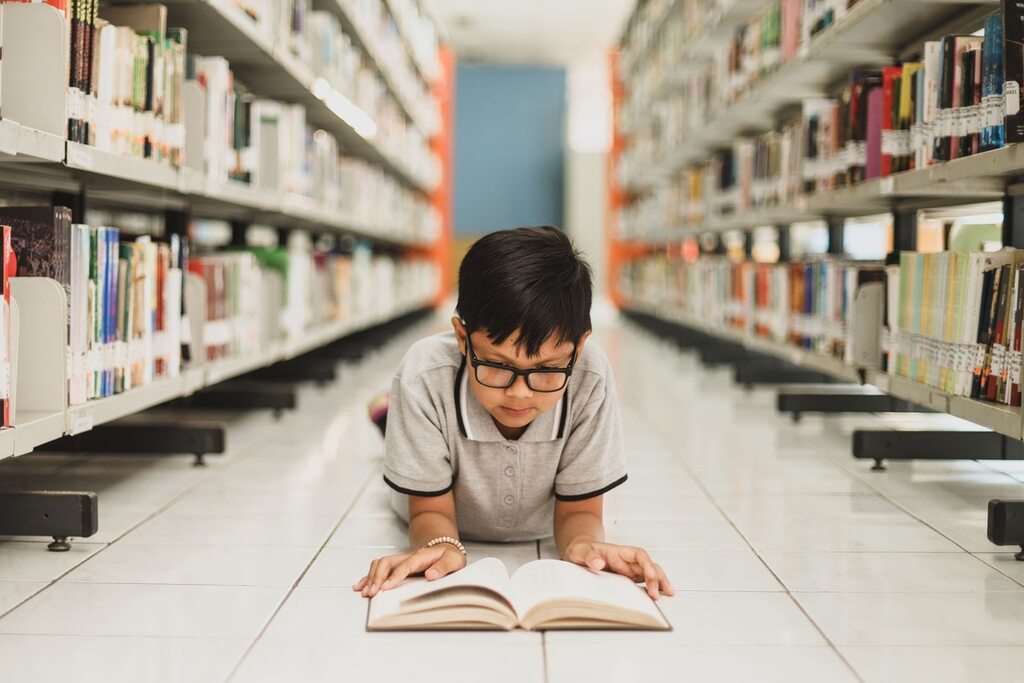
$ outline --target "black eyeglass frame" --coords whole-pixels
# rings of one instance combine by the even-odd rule
[[[506,365],[482,360],[476,357],[471,344],[470,335],[467,330],[466,338],[467,342],[467,355],[477,381],[484,386],[497,389],[506,389],[514,384],[519,376],[523,377],[529,389],[539,393],[554,393],[562,390],[566,387],[571,376],[577,357],[578,348],[574,345],[571,361],[567,367],[561,368],[538,368],[523,370]],[[507,371],[513,373],[509,382],[503,386],[496,386],[482,382],[477,374],[477,370],[480,366],[484,366]],[[565,382],[558,389],[537,389],[532,386],[529,378],[535,374],[565,374]]]

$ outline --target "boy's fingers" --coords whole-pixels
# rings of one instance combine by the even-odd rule
[[[634,574],[628,562],[624,561],[618,554],[613,553],[608,556],[608,567],[615,573],[631,578],[633,578]]]
[[[450,573],[459,569],[462,567],[461,554],[456,551],[450,551],[446,550],[438,560],[436,561],[426,570],[425,575],[428,580],[435,580],[443,577]]]
[[[372,574],[369,583],[368,597],[372,597],[378,593],[384,581],[390,573],[395,560],[391,557],[386,557],[378,561]]]
[[[376,568],[380,560],[376,559],[371,562],[370,568],[367,574],[362,581],[361,593],[363,597],[368,597],[371,584]]]
[[[353,585],[353,590],[358,591],[362,590],[363,587],[366,583],[368,579],[368,576],[364,576],[358,581]]]
[[[410,574],[421,571],[430,566],[436,559],[437,553],[431,553],[432,548],[422,550],[411,554],[392,568],[391,573],[382,584],[382,588],[389,589],[396,586]]]
[[[657,599],[659,587],[659,579],[653,563],[648,560],[643,563],[644,578],[648,593],[653,599]]]
[[[604,558],[591,545],[589,550],[585,556],[585,563],[588,568],[596,571],[600,571],[604,569],[606,565]]]
[[[672,585],[663,569],[659,564],[655,564],[655,568],[658,574],[660,584],[662,593],[669,596],[673,596],[675,593],[674,587]]]
[[[606,562],[591,543],[577,543],[571,547],[568,559],[573,563],[584,566],[597,571],[604,569]]]

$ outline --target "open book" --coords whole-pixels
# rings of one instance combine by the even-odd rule
[[[487,558],[472,563],[465,568],[441,579],[429,582],[422,578],[410,579],[396,588],[378,593],[370,602],[367,619],[367,630],[375,630],[514,629],[518,627],[528,630],[574,629],[647,629],[670,630],[671,626],[645,591],[626,577],[605,572],[597,572],[560,560],[539,560],[527,563],[510,576],[501,559]]]

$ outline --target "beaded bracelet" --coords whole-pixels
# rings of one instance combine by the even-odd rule
[[[429,548],[444,543],[453,544],[465,557],[466,553],[465,549],[459,540],[449,536],[443,536],[435,538],[424,544],[423,548]]]

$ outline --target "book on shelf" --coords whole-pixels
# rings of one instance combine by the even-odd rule
[[[997,48],[1001,53],[996,58],[1001,59],[1003,68],[1003,108],[1004,140],[1006,144],[1024,141],[1024,115],[1021,111],[1020,102],[1022,81],[1024,81],[1024,56],[1020,47],[1024,42],[1024,6],[1014,0],[1001,0],[1002,19],[1000,27],[1001,31],[1000,40],[997,41]]]
[[[261,323],[260,295],[263,289],[261,268],[252,254],[240,252],[193,255],[188,264],[189,270],[201,278],[205,286],[207,300],[206,319],[203,323],[203,344],[205,348],[205,361],[213,361],[230,356],[251,354],[259,351]]]
[[[982,53],[981,112],[982,128],[980,138],[980,146],[982,151],[1004,147],[1004,105],[1003,14],[998,12],[991,15],[986,19],[984,31],[987,37],[984,43]]]
[[[863,367],[880,367],[882,363],[881,335],[884,312],[884,267],[881,263],[835,258],[823,258],[775,264],[733,261],[726,257],[704,256],[695,261],[672,260],[659,256],[636,261],[623,271],[623,291],[630,292],[633,301],[666,305],[712,329],[727,329],[787,346],[804,349]]]
[[[847,85],[802,102],[802,115],[797,119],[782,118],[778,128],[755,139],[755,145],[783,133],[797,121],[803,126],[802,163],[798,172],[806,195],[823,192],[996,149],[1024,139],[1024,115],[1020,111],[1020,85],[1024,77],[1024,6],[1004,0],[999,11],[985,18],[983,31],[970,35],[949,34],[902,51],[910,58],[883,68],[853,70]],[[652,109],[648,89],[640,88],[627,99],[628,111],[668,111],[673,124],[632,129],[629,146],[619,159],[619,172],[627,182],[648,183],[646,168],[662,162],[672,165],[672,151],[703,135],[722,111],[734,105],[742,110],[744,97],[756,94],[755,87],[776,65],[791,59],[792,45],[785,28],[791,23],[787,2],[775,3],[736,30],[732,38],[722,42],[714,60],[705,70],[685,77],[686,86],[660,108]],[[841,20],[852,4],[817,0],[803,2],[801,48],[810,44],[822,30]],[[785,184],[785,165],[759,167],[760,155],[753,161],[757,185]],[[729,178],[741,179],[747,171],[742,155],[733,154]],[[725,198],[723,214],[712,204],[710,215],[726,215],[735,208],[742,214],[744,204]],[[679,51],[669,53],[677,60],[658,67],[669,72],[684,56]],[[742,201],[742,183],[728,184],[723,176],[717,188],[731,191],[738,185]],[[717,164],[714,154],[709,154],[705,165]],[[759,189],[749,207],[758,208]]]
[[[166,27],[166,7],[158,4],[105,6],[100,12],[98,0],[71,0],[69,24],[68,140],[122,155],[178,165],[183,162],[184,130],[182,96],[187,35],[184,29]]]
[[[54,278],[63,288],[67,299],[68,401],[73,405],[126,391],[164,376],[176,376],[180,371],[180,323],[182,307],[181,269],[171,262],[171,245],[156,242],[144,235],[131,242],[123,240],[118,228],[72,224],[70,210],[65,207],[0,207],[0,224],[11,225],[12,247],[19,256],[17,275]]]
[[[993,253],[945,252],[928,254],[901,252],[899,266],[889,270],[889,372],[939,389],[951,395],[981,399],[1014,406],[1020,406],[1021,330],[1024,293],[1021,288],[1024,261],[1019,250],[1006,249]]]
[[[434,582],[415,577],[396,588],[378,593],[369,602],[366,627],[369,631],[400,630],[491,630],[626,629],[671,630],[670,624],[650,597],[628,578],[607,572],[595,572],[561,560],[535,560],[524,565],[510,575],[500,559],[486,558],[472,563],[463,569]]]

